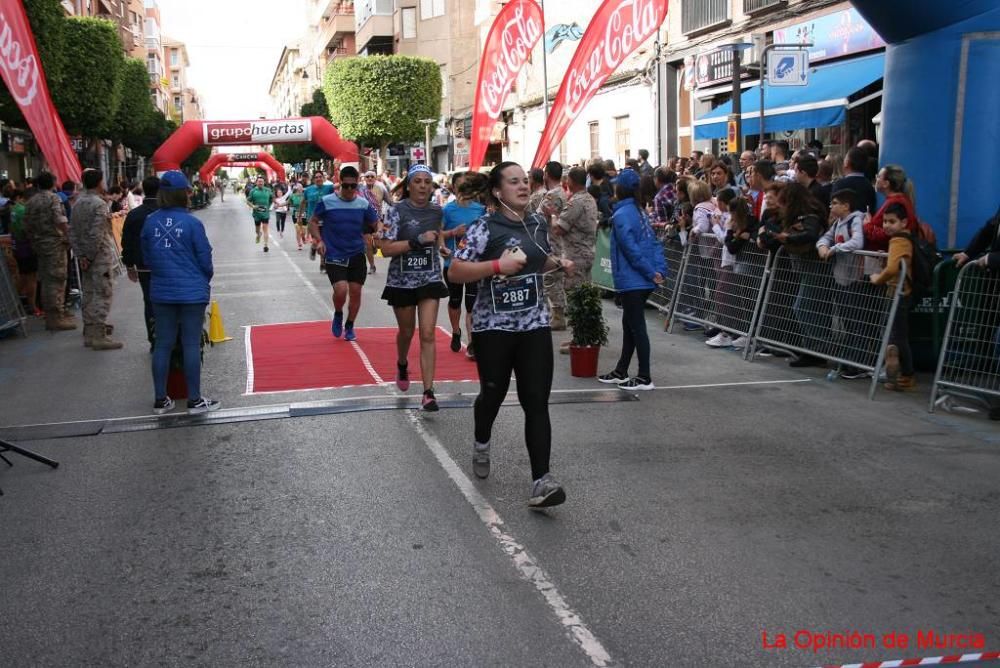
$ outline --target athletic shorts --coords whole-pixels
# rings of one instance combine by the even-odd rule
[[[438,300],[448,298],[449,294],[447,286],[442,282],[437,281],[415,288],[405,288],[386,286],[382,294],[382,299],[388,302],[391,307],[405,307],[416,306],[421,301],[428,299],[434,299]]]
[[[338,282],[346,282],[364,285],[368,274],[368,265],[364,252],[351,257],[347,261],[346,266],[327,259],[325,265],[327,275],[332,286]]]

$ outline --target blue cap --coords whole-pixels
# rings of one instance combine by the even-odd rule
[[[186,190],[190,189],[190,185],[184,173],[178,170],[171,170],[164,173],[160,179],[160,191],[169,191]]]
[[[640,178],[637,172],[630,168],[627,168],[619,171],[615,182],[625,190],[634,191],[639,189]]]

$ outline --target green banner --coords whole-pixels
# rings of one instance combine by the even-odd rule
[[[599,228],[596,236],[595,259],[592,268],[591,281],[597,285],[608,290],[614,290],[614,284],[612,274],[612,269],[610,255],[610,228]]]

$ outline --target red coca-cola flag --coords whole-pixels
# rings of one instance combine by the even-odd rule
[[[480,64],[473,119],[469,164],[470,170],[477,170],[482,164],[493,129],[501,113],[504,101],[516,77],[529,58],[532,50],[544,32],[544,20],[542,10],[536,0],[513,0],[505,5],[496,18],[488,34]]]
[[[38,54],[37,47],[21,0],[0,0],[0,73],[11,95],[21,110],[53,173],[61,180],[80,181],[81,167],[59,116],[52,102]]]
[[[543,167],[578,115],[607,79],[635,49],[656,33],[667,16],[668,0],[605,0],[591,20],[574,54],[556,97],[533,162],[534,167]]]

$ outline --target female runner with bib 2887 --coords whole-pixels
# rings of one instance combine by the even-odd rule
[[[454,254],[448,276],[454,282],[480,282],[472,315],[472,334],[480,383],[480,392],[474,404],[475,438],[473,453],[473,473],[481,479],[490,474],[490,441],[493,424],[508,390],[512,372],[516,374],[518,399],[525,415],[525,438],[531,465],[533,482],[528,504],[537,508],[559,505],[565,501],[565,490],[550,474],[551,428],[548,405],[553,375],[553,349],[550,325],[550,313],[543,291],[543,274],[549,271],[564,270],[572,274],[574,263],[552,256],[548,241],[548,224],[542,215],[527,213],[530,191],[529,179],[522,168],[514,162],[502,162],[489,173],[484,194],[493,212],[473,223],[466,229],[465,244]]]
[[[433,388],[436,358],[435,349],[437,320],[440,299],[450,296],[442,272],[442,209],[430,201],[434,186],[430,169],[425,164],[411,166],[401,188],[401,200],[388,211],[380,245],[383,255],[391,258],[383,298],[393,307],[398,326],[397,341],[397,387],[402,391],[409,389],[408,356],[410,345],[419,321],[420,364],[423,387],[422,409],[436,412],[438,408]]]

